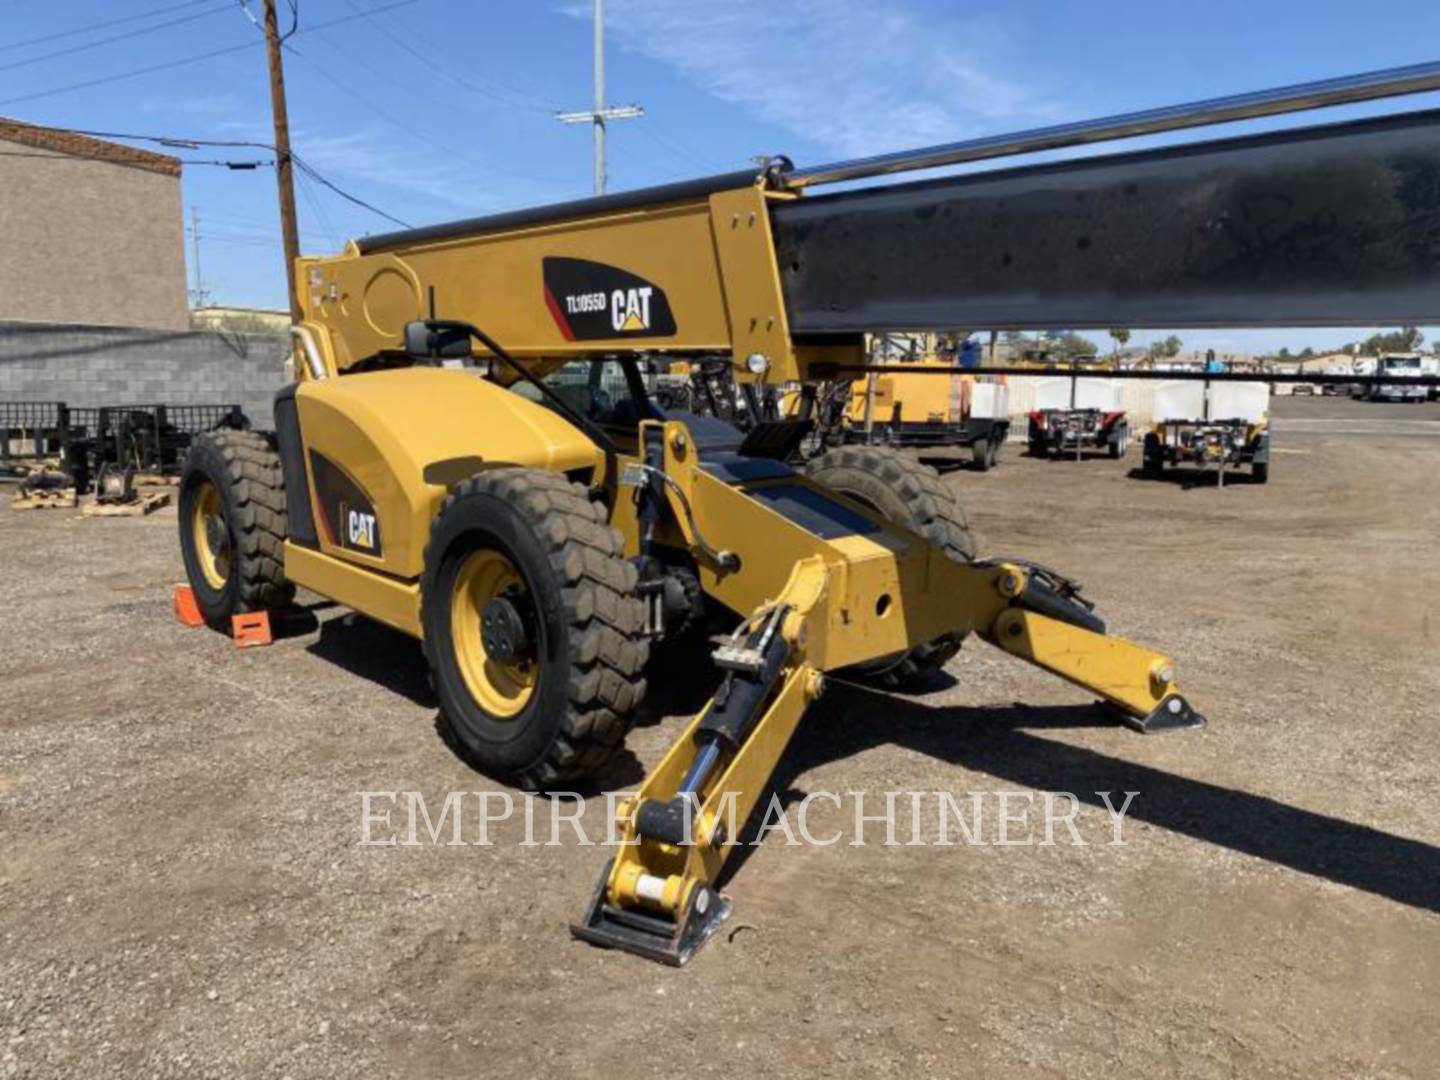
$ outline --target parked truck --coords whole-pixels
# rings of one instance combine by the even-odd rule
[[[1393,353],[1380,356],[1373,363],[1373,375],[1394,381],[1374,382],[1365,387],[1364,392],[1368,400],[1407,402],[1426,401],[1429,395],[1429,388],[1417,381],[1425,373],[1423,358],[1417,353]]]

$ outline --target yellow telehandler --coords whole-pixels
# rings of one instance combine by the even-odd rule
[[[713,652],[720,688],[621,810],[624,839],[574,933],[587,940],[680,965],[704,943],[730,909],[714,885],[734,840],[725,821],[747,819],[800,719],[833,671],[903,687],[944,662],[971,636],[1073,682],[1142,732],[1191,727],[1203,721],[1179,690],[1170,657],[1111,634],[1072,580],[1038,564],[977,553],[961,506],[935,473],[889,448],[833,448],[798,471],[789,465],[806,420],[759,422],[743,434],[715,418],[659,409],[646,393],[641,360],[727,357],[738,381],[775,387],[862,371],[866,332],[948,326],[1145,326],[1348,319],[1350,324],[1423,322],[1409,306],[1417,277],[1433,298],[1436,261],[1398,244],[1361,245],[1341,261],[1326,246],[1378,232],[1397,237],[1435,220],[1440,187],[1404,183],[1417,166],[1440,172],[1440,138],[1428,113],[811,196],[816,185],[1399,92],[1424,80],[1381,75],[802,171],[780,158],[764,169],[350,241],[339,256],[299,259],[294,383],[277,395],[274,434],[224,432],[196,439],[180,482],[180,546],[203,615],[222,628],[234,614],[284,605],[299,585],[421,639],[446,725],[479,768],[525,788],[554,789],[593,774],[621,743],[645,691],[651,644],[716,611],[732,625]],[[1278,275],[1265,242],[1310,236],[1308,248],[1287,247]]]

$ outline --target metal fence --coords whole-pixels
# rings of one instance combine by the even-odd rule
[[[64,402],[0,402],[0,467],[55,458],[65,458],[71,427],[70,412]]]
[[[132,467],[139,473],[176,474],[195,435],[220,428],[247,429],[250,424],[239,404],[127,405],[70,407],[62,402],[0,402],[0,467],[15,467],[46,460],[59,460],[81,488],[106,464],[119,468]]]

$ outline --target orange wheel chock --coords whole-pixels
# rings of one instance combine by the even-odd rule
[[[187,585],[178,584],[173,586],[172,595],[172,606],[175,617],[182,625],[193,628],[204,626],[204,619],[199,609],[193,589]]]
[[[269,612],[260,611],[235,615],[231,617],[232,637],[236,648],[244,648],[270,645],[273,641]]]

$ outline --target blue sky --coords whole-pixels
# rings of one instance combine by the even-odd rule
[[[607,0],[607,78],[610,103],[641,103],[647,115],[610,125],[611,190],[743,167],[752,155],[781,152],[804,164],[1428,60],[1440,56],[1440,3],[1409,0],[1363,5],[1350,0],[1191,0],[1019,0],[978,2],[822,0]],[[291,39],[286,70],[295,150],[333,182],[398,218],[416,224],[585,195],[591,188],[590,130],[556,123],[553,111],[589,107],[591,78],[589,0],[298,0],[301,32]],[[219,139],[270,140],[268,91],[261,37],[236,0],[0,0],[0,116],[69,127]],[[184,170],[183,202],[197,213],[205,287],[215,302],[281,307],[284,297],[273,175],[195,165]],[[393,226],[310,181],[297,190],[304,251],[334,251],[346,237]],[[1220,349],[1328,346],[1356,337],[1358,330],[1183,332],[1187,345]],[[1329,111],[1326,118],[1440,104],[1434,95],[1396,105]],[[265,150],[179,150],[187,157],[266,158]],[[125,78],[111,78],[204,54],[207,58]],[[129,20],[83,33],[67,32],[118,18]]]

